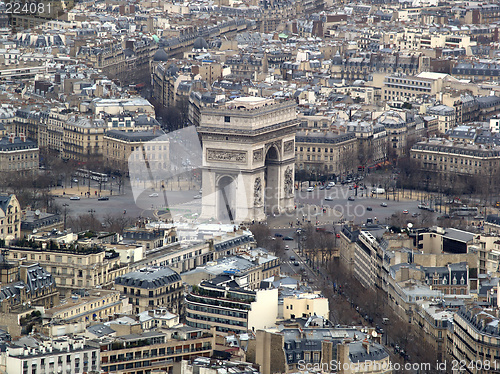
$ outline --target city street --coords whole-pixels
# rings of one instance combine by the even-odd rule
[[[304,225],[308,223],[333,229],[333,225],[347,220],[359,225],[365,224],[367,219],[372,219],[374,223],[386,224],[391,215],[407,210],[409,220],[413,213],[422,213],[417,207],[419,202],[405,199],[397,201],[392,194],[366,195],[366,190],[358,190],[357,197],[354,189],[339,185],[328,190],[316,188],[313,192],[301,191],[295,191],[296,209],[289,213],[285,213],[279,216],[268,216],[268,224],[270,228],[283,229]],[[76,183],[70,188],[52,190],[58,205],[67,204],[67,216],[77,216],[91,211],[98,217],[103,217],[110,214],[114,215],[125,212],[129,217],[153,217],[155,211],[162,210],[169,206],[175,209],[174,216],[189,213],[201,213],[201,199],[193,199],[199,192],[198,188],[188,190],[164,191],[138,186],[134,187],[137,198],[135,199],[129,180],[126,178],[119,195],[117,181],[111,181],[99,194],[99,182],[91,181],[89,189],[87,180]],[[99,195],[108,196],[109,200],[101,201],[97,199]],[[70,200],[70,196],[79,196],[81,200]],[[90,191],[90,197],[85,195]]]
[[[199,189],[194,190],[176,191],[168,191],[164,192],[154,189],[135,189],[136,193],[139,193],[137,199],[134,199],[134,193],[130,185],[130,181],[126,178],[120,194],[118,194],[118,185],[112,184],[107,188],[112,188],[112,195],[109,190],[102,190],[100,195],[109,197],[109,200],[98,200],[99,192],[99,183],[92,181],[89,189],[87,181],[85,185],[79,185],[74,184],[73,188],[65,189],[66,195],[62,194],[63,189],[57,189],[53,190],[56,202],[60,205],[67,204],[67,215],[75,217],[87,213],[92,210],[95,216],[101,218],[107,215],[126,214],[130,217],[153,217],[153,213],[166,207],[178,206],[191,205],[195,205],[193,209],[199,210],[200,200],[192,200],[199,193]],[[70,196],[79,196],[81,200],[71,200]],[[90,190],[90,198],[84,195]]]

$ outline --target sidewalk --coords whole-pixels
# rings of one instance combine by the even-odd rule
[[[55,188],[49,191],[54,197],[62,197],[69,196],[67,197],[75,196],[86,197],[86,194],[89,190],[88,186],[77,186],[79,187]],[[100,193],[98,189],[91,187],[90,190],[90,198],[97,198],[100,196],[107,196],[118,195],[118,191],[113,191],[111,194],[111,191],[106,189],[102,189]]]

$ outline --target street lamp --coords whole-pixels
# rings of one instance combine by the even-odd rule
[[[64,210],[64,224],[63,229],[66,230],[67,216],[67,207],[70,205],[66,203],[63,204]]]
[[[90,213],[91,219],[91,224],[93,228],[94,225],[94,215],[93,215],[96,211],[94,209],[90,209],[88,212]]]

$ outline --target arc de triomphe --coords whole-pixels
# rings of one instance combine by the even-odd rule
[[[294,209],[294,178],[295,134],[297,123],[296,106],[294,100],[278,102],[273,99],[254,97],[242,97],[218,106],[203,108],[198,132],[201,136],[203,146],[202,177],[202,217],[215,219],[226,222],[240,222],[263,221],[267,215]]]

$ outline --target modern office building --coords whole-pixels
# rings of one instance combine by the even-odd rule
[[[143,374],[154,371],[170,372],[175,362],[192,359],[196,357],[211,357],[215,346],[215,331],[208,332],[204,330],[185,326],[159,331],[144,332],[137,334],[124,335],[114,338],[104,338],[91,342],[100,348],[101,354],[101,368],[103,372],[117,374]]]
[[[186,319],[189,326],[207,329],[215,327],[217,331],[227,333],[245,333],[249,330],[271,327],[275,324],[278,313],[278,289],[254,290],[248,290],[241,287],[234,281],[230,275],[221,275],[209,281],[203,281],[197,286],[193,286],[191,290],[186,297]]]

